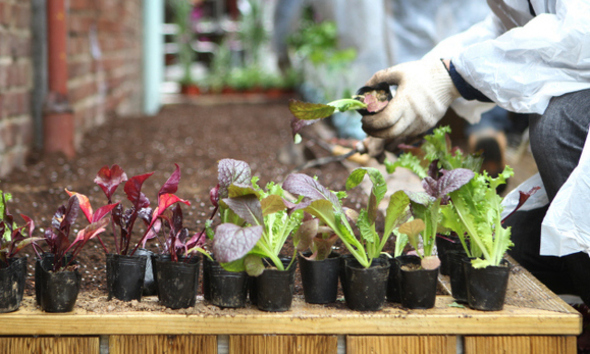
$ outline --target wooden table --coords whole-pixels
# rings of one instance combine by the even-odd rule
[[[295,298],[292,310],[281,313],[264,313],[253,307],[237,310],[226,310],[213,313],[198,313],[199,306],[207,307],[201,300],[197,302],[194,314],[131,311],[99,314],[79,308],[67,314],[47,314],[30,305],[16,312],[0,315],[3,324],[0,328],[0,352],[5,353],[220,353],[337,353],[345,348],[347,353],[455,353],[459,350],[468,353],[576,353],[576,337],[581,331],[581,316],[524,270],[517,267],[511,276],[506,304],[503,311],[485,312],[450,306],[454,300],[448,295],[437,297],[435,309],[425,310],[407,310],[389,303],[382,311],[366,313],[349,311],[342,302],[328,306],[305,304],[299,296]],[[448,278],[440,277],[443,288],[448,286]],[[158,300],[147,298],[141,302]]]

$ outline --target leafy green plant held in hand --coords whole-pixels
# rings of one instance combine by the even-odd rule
[[[219,182],[218,195],[219,211],[222,222],[216,229],[213,241],[213,252],[217,261],[227,270],[236,272],[245,270],[250,276],[258,276],[265,270],[263,259],[269,259],[278,270],[286,270],[290,268],[292,263],[285,267],[279,257],[281,251],[289,235],[298,229],[303,218],[303,210],[288,210],[288,205],[293,205],[284,199],[284,190],[278,185],[272,182],[268,183],[264,190],[257,185],[258,177],[252,177],[249,165],[245,162],[229,159],[224,159],[219,162]]]
[[[345,209],[337,195],[320,184],[314,179],[304,174],[290,174],[283,184],[283,188],[293,194],[304,197],[299,203],[298,207],[318,218],[335,232],[349,251],[362,266],[366,268],[370,267],[373,259],[379,257],[384,246],[394,229],[407,220],[409,216],[408,211],[409,199],[405,193],[400,190],[391,196],[385,219],[385,223],[383,235],[379,236],[376,230],[375,223],[379,202],[384,198],[387,188],[384,178],[378,170],[373,168],[360,168],[353,171],[349,177],[346,184],[347,189],[355,188],[367,174],[373,183],[367,207],[358,214]],[[355,233],[351,225],[355,220],[360,234],[360,240],[356,238]]]

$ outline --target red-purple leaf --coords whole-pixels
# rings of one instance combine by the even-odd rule
[[[442,196],[447,195],[452,192],[457,190],[470,181],[474,176],[474,172],[468,169],[462,168],[458,168],[448,171],[442,170],[443,175],[438,181],[438,191],[439,195],[437,198]]]
[[[519,201],[517,205],[514,210],[507,215],[503,220],[502,218],[502,224],[507,219],[519,209],[520,209],[525,202],[542,187],[536,186],[532,188],[527,192],[519,191]]]
[[[337,208],[341,207],[337,195],[323,186],[318,181],[304,174],[296,173],[288,176],[286,180],[283,183],[283,189],[293,194],[303,196],[311,199],[312,200],[317,200],[324,199],[329,201]]]
[[[91,223],[95,223],[99,221],[112,211],[119,203],[113,203],[115,204],[111,204],[104,206],[100,207],[93,215],[91,221]]]
[[[126,182],[124,186],[124,190],[128,198],[133,204],[136,209],[140,209],[150,205],[149,199],[141,191],[142,186],[146,179],[150,177],[155,172],[151,172],[142,175],[138,175],[133,177]]]
[[[228,198],[228,188],[232,183],[241,184],[251,184],[251,170],[249,166],[246,162],[232,159],[221,159],[218,165],[219,199]]]
[[[212,204],[215,208],[217,208],[219,204],[219,192],[220,186],[218,183],[215,187],[210,190],[210,200]]]
[[[84,214],[88,222],[92,222],[93,216],[93,209],[87,196],[76,192],[70,191],[66,188],[65,190],[66,192],[70,197],[75,196],[79,199],[78,200],[80,208]]]
[[[107,197],[109,201],[111,200],[113,195],[117,188],[122,182],[127,181],[127,176],[125,173],[118,165],[113,164],[110,169],[106,166],[102,167],[99,171],[94,181],[98,185],[99,185]]]
[[[243,257],[253,248],[261,237],[263,232],[263,227],[261,226],[240,227],[233,224],[226,223],[218,226],[216,230],[212,248],[215,256],[216,260],[222,263],[226,263],[234,261]]]
[[[257,197],[254,195],[247,195],[243,196],[234,198],[226,198],[222,200],[227,204],[229,208],[245,221],[253,225],[264,225],[263,214],[261,204]]]
[[[68,200],[67,206],[63,215],[59,226],[60,230],[64,230],[72,225],[75,221],[77,217],[79,208],[79,201],[77,197],[73,196]]]
[[[176,168],[175,170],[161,188],[158,194],[158,196],[162,195],[163,194],[173,194],[178,190],[178,186],[181,176],[180,168],[177,163],[176,165],[175,163]]]
[[[292,117],[291,123],[291,127],[293,136],[303,129],[305,127],[313,124],[320,120],[319,119],[315,120],[302,120],[295,117]]]
[[[71,244],[75,244],[79,242],[86,243],[91,239],[95,237],[106,230],[105,228],[108,223],[108,219],[103,219],[97,222],[92,223],[84,228],[83,230],[79,231],[73,243]]]
[[[153,220],[162,214],[167,208],[176,203],[180,202],[190,206],[190,202],[186,200],[181,199],[175,195],[173,194],[164,194],[160,196],[159,201],[158,207],[154,210],[153,214],[152,219]]]

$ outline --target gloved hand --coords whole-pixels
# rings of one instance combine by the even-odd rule
[[[426,131],[434,126],[443,116],[452,102],[460,96],[451,79],[442,61],[437,59],[423,59],[421,60],[400,64],[378,72],[367,82],[366,86],[373,86],[381,82],[386,82],[391,85],[398,85],[395,95],[384,110],[374,115],[362,116],[363,129],[367,134],[378,138],[399,140],[408,137],[415,136]]]

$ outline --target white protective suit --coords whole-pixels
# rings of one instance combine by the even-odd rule
[[[464,32],[443,41],[427,55],[439,58],[451,58],[457,70],[465,80],[503,108],[514,112],[543,114],[552,97],[590,88],[590,0],[529,0],[487,0],[493,14]],[[590,252],[590,220],[587,216],[590,197],[590,144],[587,140],[578,166],[553,200],[542,226],[541,254],[561,256],[581,251]],[[452,106],[458,114],[468,119],[485,110],[486,103],[457,99]],[[531,6],[536,16],[531,14]]]

